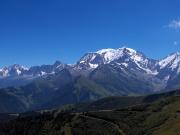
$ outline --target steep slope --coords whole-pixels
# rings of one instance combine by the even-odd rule
[[[153,79],[151,75],[149,76],[140,72],[136,71],[132,71],[126,68],[127,67],[121,68],[117,67],[113,65],[111,65],[107,64],[109,65],[104,65],[99,67],[93,71],[90,75],[90,78],[96,82],[96,83],[100,84],[106,88],[108,90],[115,95],[133,95],[144,94],[149,93],[154,91],[158,88],[158,84],[160,88],[161,83],[159,80],[155,80],[155,78],[153,84],[152,81]],[[154,84],[157,83],[157,85]]]
[[[179,87],[180,85],[179,86],[180,74],[180,53],[174,53],[170,55],[160,61],[159,62],[158,66],[159,74],[158,73],[157,77],[165,81],[166,83],[166,89],[174,89]]]

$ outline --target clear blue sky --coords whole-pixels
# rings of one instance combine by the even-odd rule
[[[66,63],[75,63],[84,53],[98,50],[104,48],[118,48],[124,46],[130,47],[143,52],[149,57],[160,59],[166,56],[168,54],[180,50],[180,0],[0,0],[0,67],[17,63],[22,64],[27,66],[53,63],[56,59]]]

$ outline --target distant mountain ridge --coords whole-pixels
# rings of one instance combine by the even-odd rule
[[[38,78],[50,75],[60,71],[69,65],[64,64],[59,61],[57,61],[52,65],[47,65],[35,66],[28,68],[25,67],[18,64],[15,64],[11,66],[0,69],[0,88],[2,88],[12,86],[19,86],[27,84]]]
[[[11,66],[0,69],[0,80],[4,81],[9,82],[9,83],[2,85],[0,82],[0,87],[14,86],[14,82],[16,82],[16,80],[21,80],[19,84],[19,85],[24,84],[26,84],[35,79],[40,77],[45,76],[56,73],[62,70],[63,69],[67,68],[72,72],[76,74],[88,74],[90,73],[99,67],[105,65],[110,65],[117,69],[118,68],[121,70],[126,72],[129,71],[142,74],[149,76],[153,76],[153,78],[159,79],[163,81],[165,86],[164,87],[168,86],[169,88],[170,86],[169,82],[170,83],[175,80],[175,81],[178,80],[180,72],[180,53],[173,53],[169,55],[165,58],[161,60],[156,60],[148,58],[142,53],[133,49],[125,47],[121,47],[123,48],[113,49],[103,49],[96,52],[94,52],[86,53],[77,63],[72,65],[64,64],[57,60],[54,64],[50,65],[35,66],[28,68],[25,67],[17,64],[15,64]]]
[[[18,76],[35,76],[33,77],[42,76],[48,74],[52,74],[57,71],[63,69],[66,65],[61,63],[60,61],[56,61],[53,65],[47,65],[35,66],[28,68],[25,67],[18,64],[15,64],[8,67],[3,67],[5,68],[0,69],[0,77],[4,77],[5,79],[5,77]]]

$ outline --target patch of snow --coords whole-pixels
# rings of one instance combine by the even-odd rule
[[[89,63],[90,67],[91,68],[95,69],[96,68],[100,65],[96,64],[93,64]]]
[[[43,76],[47,74],[46,72],[41,71],[41,75]]]
[[[164,79],[164,81],[168,81],[170,77],[170,75],[167,75]]]
[[[85,61],[80,61],[80,64],[85,63]]]
[[[93,55],[91,59],[92,62],[96,57],[96,55]]]
[[[22,66],[22,70],[23,69],[27,71],[29,70],[29,68]]]
[[[109,48],[107,49],[103,49],[96,52],[96,53],[101,54],[109,52],[113,52],[117,50]]]
[[[126,63],[120,63],[126,67],[128,67],[128,64]]]
[[[21,73],[21,72],[18,68],[16,71],[19,76]]]
[[[137,52],[137,51],[131,48],[127,48],[123,47],[126,49],[131,53],[129,54],[136,54]]]
[[[105,63],[109,63],[115,60],[120,58],[120,57],[124,56],[124,53],[128,53],[130,55],[135,55],[137,52],[134,50],[130,48],[128,48],[122,47],[124,48],[114,49],[110,49],[112,48],[107,49],[103,49],[96,52],[97,53],[101,55],[103,58],[104,56],[105,62]],[[127,50],[128,50],[128,52],[124,52]]]

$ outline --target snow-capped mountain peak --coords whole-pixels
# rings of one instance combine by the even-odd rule
[[[0,76],[3,77],[13,76],[20,75],[25,71],[28,71],[29,69],[25,67],[18,64],[15,64],[7,67],[3,67],[5,68],[0,69]]]
[[[178,52],[176,53],[174,53],[168,56],[164,59],[160,61],[159,62],[160,69],[167,68],[167,67],[173,69],[175,69],[180,66],[180,53]]]
[[[149,74],[156,75],[157,73],[157,72],[154,68],[154,66],[157,61],[152,59],[147,58],[144,54],[140,52],[130,48],[123,47],[123,48],[118,49],[122,51],[122,52],[120,56],[121,57],[119,57],[114,61],[120,65],[127,65],[124,67],[131,69]]]
[[[180,72],[180,54],[178,51],[177,53],[173,53],[168,56],[165,58],[159,61],[158,65],[159,69],[159,73],[158,76],[160,76],[163,80],[168,81],[170,79],[174,78],[178,76]]]
[[[91,52],[84,55],[78,62],[76,67],[79,69],[92,69],[96,68],[100,65],[105,64],[107,64],[113,61],[114,60],[119,58],[123,53],[123,49],[119,48],[120,49],[113,49],[109,48],[107,49],[103,49],[96,52]]]
[[[121,49],[103,49],[96,52],[96,53],[100,55],[104,58],[104,63],[109,63],[114,60],[117,59],[122,55],[122,51],[124,50]]]
[[[123,48],[113,49],[109,48],[107,49],[103,49],[96,52],[93,52],[85,54],[80,60],[77,64],[77,66],[76,67],[80,69],[94,69],[101,65],[105,64],[109,64],[113,63],[113,66],[115,63],[117,67],[125,67],[127,68],[130,67],[132,68],[132,64],[134,69],[135,68],[139,70],[142,70],[150,74],[154,74],[157,73],[153,70],[152,72],[153,66],[154,63],[155,65],[155,61],[147,58],[146,57],[144,54],[133,49],[125,47],[121,47]]]

